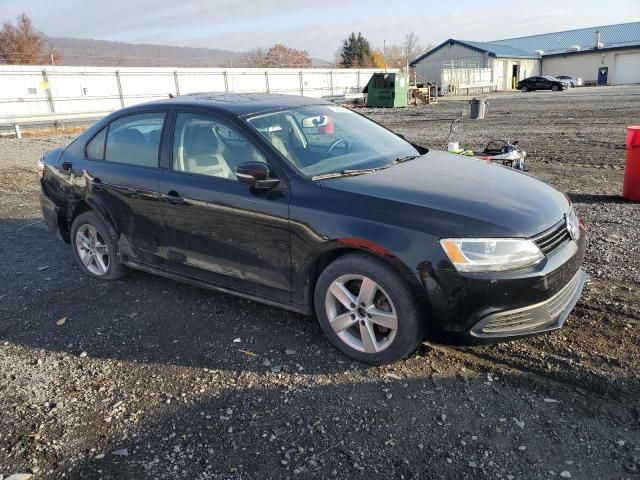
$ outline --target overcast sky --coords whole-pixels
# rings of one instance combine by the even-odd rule
[[[307,50],[315,57],[331,60],[341,41],[350,31],[360,31],[376,46],[382,46],[383,41],[400,44],[406,32],[415,31],[423,43],[437,44],[451,37],[470,40],[488,40],[592,26],[640,20],[640,0],[540,0],[524,3],[512,0],[478,1],[464,0],[435,2],[426,0],[256,0],[252,1],[204,0],[0,0],[0,20],[12,19],[23,11],[32,18],[37,28],[52,36],[92,38],[118,41],[205,47],[233,50],[245,50],[258,46],[267,47],[277,42],[293,47]]]

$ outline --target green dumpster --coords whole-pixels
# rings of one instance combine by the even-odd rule
[[[374,73],[368,83],[363,92],[367,94],[367,98],[366,105],[370,107],[406,107],[408,103],[408,91],[409,83],[407,74],[399,73]]]

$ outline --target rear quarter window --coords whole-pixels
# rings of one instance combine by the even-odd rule
[[[105,127],[89,141],[86,146],[86,154],[87,158],[92,159],[103,160],[104,158],[105,142],[107,130],[107,127]]]

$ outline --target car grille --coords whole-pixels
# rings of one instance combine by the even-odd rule
[[[567,284],[551,298],[541,303],[515,310],[497,313],[483,318],[471,331],[472,335],[479,337],[498,337],[511,336],[538,332],[560,327],[569,310],[575,305],[587,277],[583,271],[579,270]]]
[[[546,256],[553,253],[571,240],[567,227],[564,219],[555,225],[533,239],[534,242]]]
[[[558,293],[548,301],[548,307],[550,316],[554,318],[564,310],[570,302],[580,280],[580,270],[572,279],[566,287],[565,287]]]
[[[509,314],[497,317],[489,322],[482,328],[481,332],[486,335],[494,334],[518,332],[522,330],[529,330],[549,323],[553,320],[546,316],[539,317],[536,319],[533,312],[526,311],[517,313]]]

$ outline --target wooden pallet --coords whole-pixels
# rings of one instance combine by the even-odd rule
[[[417,105],[419,101],[420,103],[428,105],[437,103],[437,98],[436,94],[437,90],[435,85],[431,85],[426,87],[418,87],[412,86],[409,90],[409,104]]]

